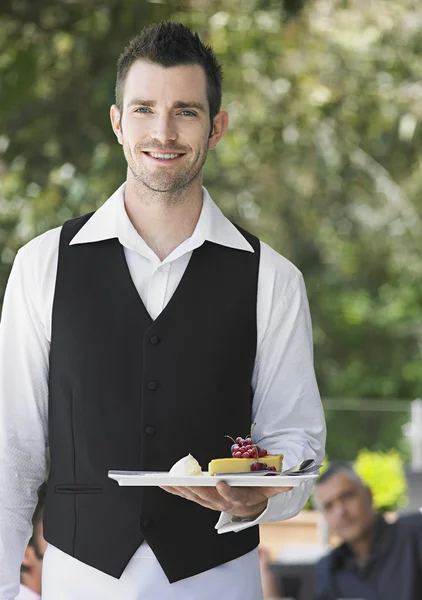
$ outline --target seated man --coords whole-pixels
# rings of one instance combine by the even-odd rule
[[[42,570],[42,560],[47,544],[43,536],[43,529],[42,520],[44,508],[46,489],[43,483],[38,490],[38,503],[34,512],[32,521],[33,527],[33,533],[28,543],[21,567],[21,580],[20,593],[15,600],[40,600],[41,596]]]
[[[316,504],[323,512],[331,530],[341,538],[343,543],[320,561],[316,567],[315,600],[357,599],[362,600],[420,600],[422,596],[422,514],[414,514],[401,517],[393,524],[387,523],[383,517],[374,510],[371,491],[351,468],[345,465],[333,465],[317,480],[314,496]]]

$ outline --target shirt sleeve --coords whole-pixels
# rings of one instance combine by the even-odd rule
[[[254,396],[253,407],[253,420],[256,424],[253,434],[254,442],[273,454],[284,453],[283,470],[291,467],[305,459],[323,460],[325,453],[326,430],[323,410],[314,370],[311,319],[304,281],[301,273],[297,272],[282,299],[271,313],[266,332],[257,350],[253,381]],[[292,518],[302,510],[311,492],[313,482],[305,482],[289,491],[270,498],[265,511],[255,520],[237,520],[227,513],[222,513],[215,527],[219,533],[238,531],[262,522],[280,521]]]
[[[44,479],[46,471],[48,372],[48,360],[49,346],[37,307],[39,288],[33,257],[24,246],[17,254],[6,289],[0,327],[0,544],[0,600],[12,600],[19,594],[20,576],[20,567],[27,543],[32,533],[32,517],[37,501],[37,490]]]

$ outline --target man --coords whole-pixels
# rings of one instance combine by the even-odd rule
[[[74,219],[28,243],[17,255],[5,295],[2,338],[1,490],[0,540],[8,558],[0,561],[0,600],[12,600],[17,590],[17,564],[28,534],[27,522],[36,484],[44,477],[45,449],[49,445],[51,458],[43,532],[48,543],[43,569],[43,600],[89,599],[208,600],[217,596],[257,600],[262,597],[257,546],[259,521],[289,519],[302,509],[310,492],[310,483],[297,488],[230,488],[222,482],[215,488],[121,488],[106,476],[109,470],[169,470],[174,462],[191,452],[204,469],[210,459],[230,455],[225,434],[246,435],[255,421],[254,440],[271,452],[284,452],[286,468],[305,458],[324,458],[325,424],[313,368],[311,325],[303,277],[293,265],[250,234],[234,226],[222,214],[202,186],[202,170],[208,151],[214,149],[228,127],[228,114],[221,110],[221,69],[211,49],[182,24],[164,23],[149,27],[130,43],[119,59],[116,86],[116,104],[111,107],[112,126],[128,163],[127,180],[95,214]],[[12,509],[13,519],[4,519]]]
[[[38,491],[38,502],[32,520],[33,532],[27,546],[21,568],[21,579],[20,592],[16,600],[41,600],[42,576],[42,561],[47,545],[43,535],[43,528],[42,521],[45,499],[45,485],[43,482]]]
[[[331,530],[343,540],[342,544],[321,560],[316,569],[316,600],[358,599],[367,600],[419,600],[422,596],[422,515],[416,514],[403,516],[392,524],[387,523],[383,517],[374,510],[371,491],[348,465],[337,464],[332,466],[321,476],[316,485],[315,494],[316,505],[321,508]]]

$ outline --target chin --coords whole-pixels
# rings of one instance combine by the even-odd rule
[[[358,540],[362,537],[362,533],[360,530],[356,529],[349,528],[347,529],[339,532],[339,536],[346,542],[350,544]]]

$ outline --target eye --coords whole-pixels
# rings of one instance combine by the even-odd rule
[[[183,114],[185,116],[196,116],[198,115],[194,112],[189,110],[184,110],[179,114]]]
[[[136,111],[133,112],[138,113],[139,111],[139,114],[147,114],[145,113],[150,112],[150,109],[145,107],[141,107],[134,110]]]

